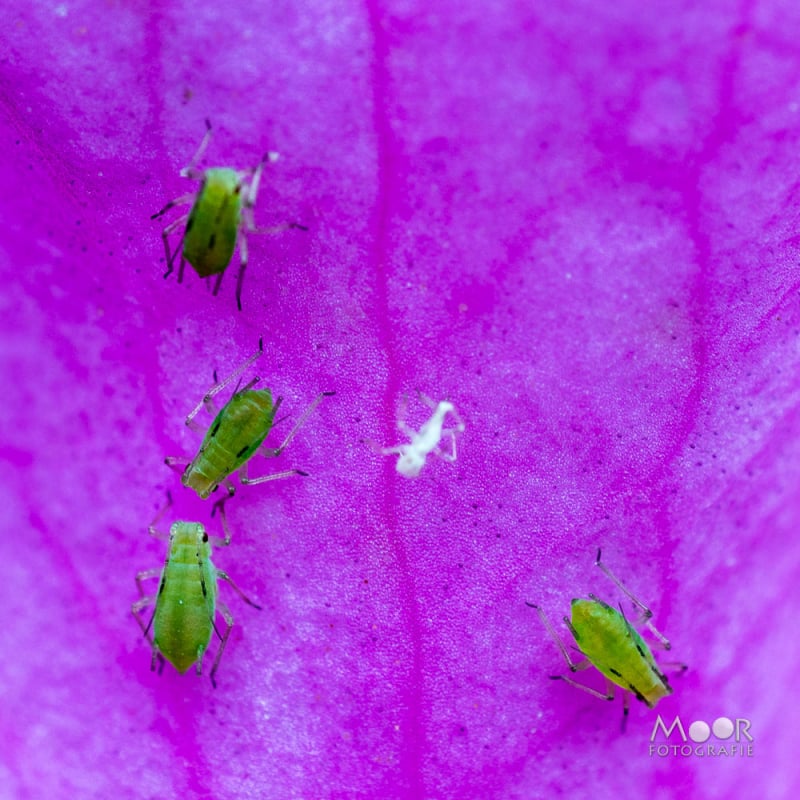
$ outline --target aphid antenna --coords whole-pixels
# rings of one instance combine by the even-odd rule
[[[666,650],[671,650],[671,645],[668,639],[658,631],[652,622],[653,613],[650,608],[643,604],[616,576],[605,564],[601,562],[601,550],[599,547],[595,563],[603,572],[630,600],[639,613],[640,617],[639,624],[643,624],[656,639],[661,647]]]
[[[171,492],[167,489],[166,496],[166,501],[158,511],[148,527],[148,533],[155,538],[164,541],[169,540],[169,534],[158,530],[157,526],[166,513],[172,505],[173,502]]]
[[[187,166],[180,171],[181,176],[189,179],[196,180],[202,178],[202,173],[196,169],[197,165],[203,157],[212,137],[212,127],[209,119],[205,118],[206,132],[197,150]]]
[[[287,447],[299,430],[322,400],[326,397],[334,396],[336,391],[323,391],[318,394],[301,415],[293,427],[289,432],[279,447],[262,451],[264,455],[270,454],[266,457],[275,457],[281,454],[286,447]],[[273,408],[273,413],[276,411],[279,403],[282,398],[278,398],[278,400]]]
[[[236,379],[263,354],[263,337],[259,337],[259,350],[251,356],[232,373],[226,378],[215,384],[194,408],[187,417],[187,424],[191,427],[188,421],[193,419],[204,406],[208,409],[210,403],[212,403],[213,398],[234,380]],[[214,373],[216,377],[216,369]]]
[[[636,597],[614,574],[605,564],[601,562],[601,550],[599,547],[595,564],[632,602],[643,617],[642,622],[650,619],[653,615],[651,610],[640,601]]]

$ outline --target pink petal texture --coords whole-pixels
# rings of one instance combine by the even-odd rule
[[[0,36],[2,341],[2,658],[0,662],[0,798],[458,798],[791,798],[800,791],[797,755],[800,569],[800,274],[798,244],[800,148],[800,5],[788,0],[485,2],[144,3],[10,0]],[[236,622],[213,689],[207,675],[150,672],[150,650],[130,613],[137,571],[161,566],[166,550],[146,529],[169,489],[176,500],[167,520],[196,519],[216,533],[218,521],[163,463],[164,455],[192,454],[200,439],[182,421],[214,381],[253,354],[262,335],[266,353],[252,372],[284,399],[274,444],[320,390],[332,390],[279,460],[254,460],[253,475],[297,467],[311,476],[240,489],[228,506],[234,541],[214,561],[264,607],[257,612],[221,587]],[[605,562],[640,596],[688,669],[654,711],[635,701],[623,734],[621,700],[603,702],[549,677],[567,669],[529,601],[541,605],[566,641],[569,599],[594,593],[616,606],[620,593],[592,566],[599,546]],[[296,221],[309,229],[252,237],[241,313],[234,299],[237,256],[216,298],[190,268],[183,283],[167,278],[156,210],[194,185],[178,176],[201,140],[208,117],[215,128],[206,164],[251,167],[270,149],[282,156],[265,170],[255,215],[262,227]],[[429,413],[413,393],[453,400],[466,423],[455,465],[432,456],[417,480],[406,480],[370,446],[404,442],[394,422],[401,396],[409,394],[409,423],[418,428]],[[649,754],[656,715],[667,720],[749,719],[752,755]],[[574,677],[602,690],[600,676],[586,671]]]

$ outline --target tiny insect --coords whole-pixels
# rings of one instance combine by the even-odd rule
[[[215,384],[186,418],[185,424],[191,429],[204,435],[198,453],[191,460],[181,457],[167,457],[164,462],[173,469],[186,465],[181,477],[182,484],[193,489],[204,500],[222,483],[232,496],[236,491],[228,476],[238,471],[241,484],[253,485],[297,475],[304,476],[309,474],[299,469],[292,469],[250,479],[248,472],[248,462],[257,452],[268,459],[279,456],[290,443],[300,428],[324,397],[331,396],[336,392],[320,392],[303,413],[278,448],[267,448],[263,444],[271,429],[282,400],[279,396],[274,402],[269,389],[252,389],[261,380],[257,376],[242,388],[237,388],[222,409],[218,411],[214,398],[263,354],[263,340],[259,340],[259,350],[225,379]],[[216,417],[206,432],[194,419],[202,408]]]
[[[183,675],[194,663],[198,675],[202,674],[202,663],[213,633],[221,640],[210,673],[211,684],[216,687],[215,677],[234,622],[232,614],[225,603],[218,599],[218,579],[227,582],[247,604],[257,609],[262,608],[247,597],[225,572],[216,568],[211,561],[212,542],[225,547],[230,543],[231,536],[223,506],[218,504],[225,538],[210,537],[201,523],[175,522],[166,536],[155,527],[171,503],[171,498],[149,526],[150,535],[170,542],[163,568],[147,570],[136,574],[136,582],[141,598],[132,604],[132,612],[152,647],[151,670],[155,670],[157,660],[162,671],[165,658]],[[142,582],[160,576],[157,594],[151,596],[146,592]],[[226,624],[225,633],[221,634],[215,622],[216,611],[220,612]],[[154,604],[155,609],[147,622],[142,618],[141,611]]]
[[[619,611],[591,594],[588,599],[572,599],[571,604],[571,618],[564,616],[564,621],[574,637],[578,649],[586,659],[575,663],[539,605],[525,602],[538,612],[546,628],[558,646],[572,673],[593,666],[605,676],[607,690],[605,694],[563,675],[551,675],[550,679],[563,681],[602,699],[613,700],[615,685],[623,689],[623,731],[629,710],[630,693],[652,709],[661,698],[674,692],[666,676],[660,671],[650,648],[626,617],[620,603]],[[651,623],[652,612],[631,593],[601,560],[601,551],[598,550],[595,565],[628,597],[639,614],[638,624],[647,628],[664,650],[671,650],[671,644]],[[672,663],[673,667],[685,672],[686,665]]]
[[[212,134],[211,123],[206,119],[207,130],[201,144],[188,165],[180,171],[181,177],[202,181],[199,190],[185,194],[171,201],[150,218],[157,219],[174,207],[192,203],[192,209],[167,225],[162,232],[167,264],[166,278],[173,272],[175,260],[180,247],[178,282],[182,282],[186,261],[190,263],[201,279],[218,275],[213,291],[214,297],[218,294],[224,273],[230,262],[238,241],[240,252],[240,266],[237,278],[236,296],[237,306],[241,312],[241,291],[248,260],[247,233],[272,234],[293,228],[307,230],[303,225],[292,223],[266,228],[257,228],[253,213],[264,165],[278,160],[278,153],[267,152],[256,167],[240,170],[225,167],[200,170],[197,166],[209,144]],[[183,231],[180,244],[173,251],[170,247],[169,237],[182,227]]]
[[[405,421],[408,399],[407,395],[403,396],[398,414],[397,423],[398,429],[410,438],[411,442],[391,447],[381,448],[373,443],[369,442],[377,452],[383,455],[399,455],[396,465],[397,472],[406,477],[411,478],[417,477],[425,465],[427,457],[431,453],[446,461],[455,462],[457,457],[456,444],[456,435],[465,431],[465,426],[453,404],[448,401],[442,401],[438,404],[418,390],[417,394],[420,401],[432,409],[433,413],[418,431],[413,430]],[[454,418],[456,423],[454,427],[444,429],[444,419],[449,412]],[[450,443],[449,451],[444,450],[440,445],[441,439],[449,439]]]

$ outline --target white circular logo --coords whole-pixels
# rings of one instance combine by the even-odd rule
[[[713,722],[712,729],[715,737],[719,739],[727,739],[731,737],[734,731],[734,724],[728,717],[720,717]]]
[[[710,736],[710,729],[707,723],[703,721],[695,721],[690,725],[688,733],[691,740],[697,743],[704,743]]]

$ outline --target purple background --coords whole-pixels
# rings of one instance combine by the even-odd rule
[[[0,795],[4,798],[550,798],[786,798],[798,790],[796,698],[800,431],[798,213],[800,154],[800,10],[795,2],[452,2],[208,4],[91,2],[15,3],[0,35],[2,414],[2,658],[0,662]],[[212,382],[252,352],[263,333],[267,350],[257,369],[294,418],[320,389],[334,389],[278,463],[255,462],[254,474],[297,465],[313,477],[242,489],[229,507],[235,542],[214,560],[265,606],[254,612],[223,588],[237,621],[214,691],[206,677],[149,672],[149,651],[129,613],[136,571],[161,565],[165,548],[145,531],[167,488],[173,489],[176,517],[208,522],[209,505],[191,497],[161,460],[198,446],[181,420]],[[547,679],[564,664],[526,599],[540,602],[556,622],[576,595],[617,596],[591,563],[600,544],[608,564],[648,603],[688,671],[657,709],[670,719],[749,718],[755,741],[753,758],[651,758],[646,751],[656,714],[635,703],[625,736],[620,733],[621,708]],[[195,275],[164,281],[160,225],[148,216],[188,187],[177,175],[199,142],[207,116],[217,129],[207,163],[249,166],[268,148],[283,155],[266,173],[255,217],[262,226],[300,220],[309,230],[253,239],[242,314],[235,310],[233,274],[214,299]],[[417,388],[455,401],[468,424],[457,465],[432,460],[416,482],[403,479],[359,439],[397,443],[394,419],[399,396]]]

